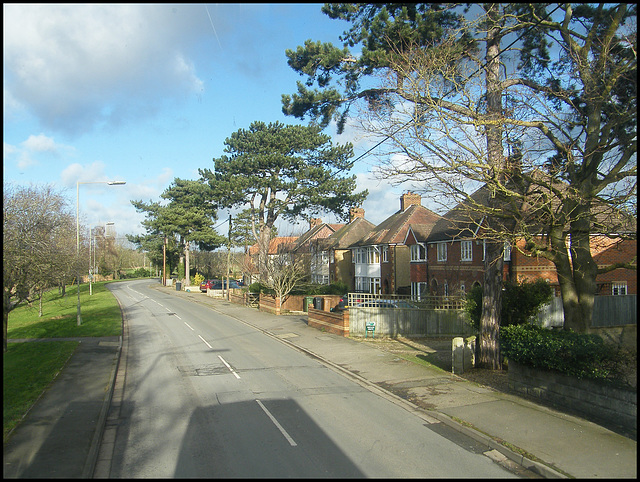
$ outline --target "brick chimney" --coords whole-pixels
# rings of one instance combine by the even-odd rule
[[[310,229],[321,224],[322,224],[322,219],[320,218],[311,218],[309,219]]]
[[[405,211],[409,206],[416,204],[421,206],[421,195],[409,192],[401,195],[401,211]]]
[[[353,222],[356,218],[361,217],[359,218],[364,218],[364,214],[365,212],[363,208],[351,208],[349,212],[350,216],[350,222]]]

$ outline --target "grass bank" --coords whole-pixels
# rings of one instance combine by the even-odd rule
[[[8,322],[8,339],[30,339],[116,336],[122,335],[122,319],[119,306],[115,298],[106,288],[107,281],[93,284],[91,296],[88,285],[80,285],[80,292],[82,325],[77,327],[77,286],[68,286],[64,296],[55,289],[43,294],[42,316],[39,316],[39,303],[20,305],[10,312]],[[78,345],[77,341],[44,341],[42,342],[8,343],[8,350],[3,355],[3,442],[6,442],[8,434],[21,420],[64,366]]]

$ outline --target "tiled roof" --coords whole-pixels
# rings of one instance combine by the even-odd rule
[[[362,217],[356,217],[353,221],[337,230],[330,236],[326,238],[317,240],[319,248],[324,250],[335,249],[347,249],[354,243],[368,234],[371,230],[375,228],[375,225]]]
[[[401,244],[404,242],[409,226],[423,226],[420,228],[424,233],[430,232],[432,228],[440,218],[440,216],[419,204],[413,204],[403,211],[399,211],[385,220],[377,226],[367,236],[352,244],[355,246],[363,246],[383,244]]]
[[[334,224],[322,223],[312,227],[298,238],[293,249],[297,250],[301,248],[306,244],[315,239],[320,238],[326,238],[345,225],[343,224]],[[325,236],[321,236],[323,230],[332,233]]]
[[[270,242],[268,252],[269,255],[274,255],[279,253],[282,249],[288,245],[293,246],[298,238],[294,236],[290,237],[279,236],[271,239]],[[256,243],[249,248],[249,254],[254,255],[258,253],[258,244]]]

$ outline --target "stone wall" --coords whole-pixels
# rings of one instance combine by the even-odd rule
[[[592,421],[615,425],[635,433],[637,421],[637,391],[615,388],[596,380],[578,379],[558,372],[544,371],[518,364],[509,359],[508,366],[508,378],[510,387],[519,392],[559,407],[569,408],[579,413]]]

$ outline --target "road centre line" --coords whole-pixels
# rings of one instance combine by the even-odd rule
[[[199,335],[198,336],[211,350],[212,348],[212,346],[203,338],[201,337],[203,336]]]
[[[261,401],[256,399],[256,401],[262,409],[264,411],[274,424],[280,431],[290,444],[292,446],[297,446],[297,444],[281,425],[279,423],[277,420],[268,410],[262,403]]]
[[[217,356],[234,375],[237,379],[240,379],[240,377],[226,361],[219,355]]]
[[[187,322],[183,322],[187,327],[193,331],[195,331],[194,328],[191,327]]]

